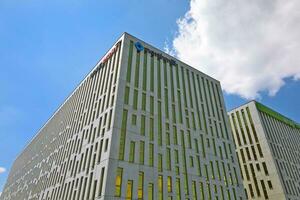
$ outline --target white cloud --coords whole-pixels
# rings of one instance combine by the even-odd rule
[[[190,10],[181,18],[177,21],[178,27],[178,33],[175,37],[172,43],[172,49],[166,48],[167,51],[174,52],[178,58],[221,81],[223,89],[228,93],[232,93],[237,94],[245,98],[258,98],[261,91],[267,91],[269,95],[275,95],[281,87],[285,84],[284,78],[292,78],[300,81],[300,0],[267,0],[263,1],[259,0],[245,1],[234,0],[230,1],[218,0],[191,0],[190,5]]]
[[[0,167],[0,174],[6,172],[6,169],[4,167]]]

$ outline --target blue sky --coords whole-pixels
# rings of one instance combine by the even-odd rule
[[[0,174],[0,190],[1,192],[12,164],[17,155],[64,100],[120,35],[125,31],[161,49],[167,44],[176,51],[180,52],[180,48],[172,45],[178,34],[178,25],[177,20],[185,15],[190,8],[189,1],[175,0],[163,0],[141,1],[136,0],[124,1],[88,1],[90,2],[76,0],[72,1],[43,1],[31,0],[27,1],[3,0],[0,3],[0,65],[1,69],[0,78],[0,167],[4,167],[6,171]],[[258,90],[260,101],[300,123],[300,82],[294,80],[292,76],[283,78],[285,83],[274,96],[270,96],[267,89]],[[229,110],[249,100],[242,98],[243,94],[227,89],[231,94],[225,94],[226,105]]]

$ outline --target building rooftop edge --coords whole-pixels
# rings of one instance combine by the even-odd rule
[[[289,118],[270,108],[264,105],[263,104],[256,101],[255,102],[256,107],[259,111],[263,112],[276,119],[294,128],[296,128],[300,130],[300,124]]]
[[[240,108],[241,107],[251,103],[252,102],[254,102],[257,109],[261,112],[263,112],[276,119],[294,128],[300,129],[300,124],[289,118],[280,113],[269,107],[255,100],[251,100],[247,102],[228,111],[226,112],[229,113],[235,110]]]
[[[184,62],[178,58],[169,54],[162,50],[156,47],[148,42],[145,42],[144,40],[137,37],[127,32],[123,32],[122,36],[124,35],[128,35],[128,36],[140,41],[141,41],[146,44],[150,46],[151,46],[151,48],[155,49],[162,52],[167,55],[173,59],[174,59],[191,68],[192,68],[197,71],[212,79],[217,82],[221,84],[219,80],[201,71],[195,67],[190,65],[191,64],[188,64]]]
[[[74,89],[71,90],[66,96],[63,100],[58,106],[57,109],[54,110],[48,119],[44,122],[40,128],[38,128],[34,135],[33,135],[29,141],[25,143],[25,145],[22,149],[20,153],[16,156],[13,162],[14,165],[14,163],[26,149],[34,140],[43,129],[57,113],[69,99],[76,91],[79,86],[86,80],[99,63],[105,56],[114,46],[118,41],[122,39],[123,35],[128,34],[127,32],[122,32],[118,38],[117,36],[117,38],[113,44],[100,58],[88,73],[86,73],[82,79],[77,83],[75,85]]]
[[[227,113],[229,113],[241,107],[251,103],[252,102],[257,102],[255,100],[251,100],[249,101],[248,101],[238,106],[236,106],[233,108],[227,111]]]

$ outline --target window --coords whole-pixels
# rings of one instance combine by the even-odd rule
[[[259,163],[256,163],[256,167],[258,171],[260,171],[260,167]]]
[[[189,130],[187,131],[188,141],[188,148],[192,149],[190,148],[192,148],[191,139],[191,135]]]
[[[150,112],[152,116],[154,113],[154,97],[152,96],[150,96]]]
[[[123,113],[122,124],[120,137],[119,154],[119,160],[124,160],[125,143],[126,137],[127,121],[127,116],[128,112],[125,108],[123,111]]]
[[[152,118],[150,118],[150,123],[149,136],[151,141],[155,140],[154,139],[154,119]]]
[[[254,157],[254,161],[255,159],[257,162],[257,157],[256,152],[254,146],[251,146],[252,152]]]
[[[168,78],[167,69],[166,62],[164,59],[163,63],[164,75],[164,86],[167,87],[168,85]]]
[[[180,91],[177,91],[178,102],[179,116],[179,122],[182,123],[183,122],[183,118],[181,110],[182,110],[181,104],[182,106],[181,99],[182,94],[181,96]]]
[[[224,177],[225,184],[227,187],[227,178],[225,166],[224,162],[222,162],[223,173]]]
[[[203,184],[204,183],[200,182],[200,190],[202,199],[205,199],[204,190]]]
[[[133,106],[133,107],[136,111],[137,108],[138,100],[138,90],[135,89],[134,92]]]
[[[231,190],[227,189],[227,195],[228,199],[231,199],[230,191]]]
[[[134,157],[135,153],[135,142],[131,141],[130,144],[130,149],[129,162],[133,163],[134,161],[134,159],[135,155]]]
[[[144,163],[144,151],[145,145],[144,141],[140,141],[140,152],[139,159],[139,163],[143,165]]]
[[[212,199],[211,188],[210,190],[210,185],[211,184],[207,183],[207,187],[208,195],[209,198],[207,199],[211,200]],[[229,194],[228,199],[231,199]],[[228,191],[229,191],[229,190],[228,189]]]
[[[170,133],[168,132],[166,132],[166,144],[169,145],[170,145]]]
[[[145,133],[145,115],[141,115],[141,130],[140,128],[141,135],[143,135],[144,137]]]
[[[131,69],[132,61],[133,45],[133,41],[130,41],[129,52],[128,63],[127,72],[126,81],[129,82],[131,81]]]
[[[181,192],[180,179],[178,178],[176,178],[176,199],[179,200],[181,199]]]
[[[251,159],[250,152],[248,147],[246,147],[246,150],[248,161],[252,160]]]
[[[196,181],[192,181],[192,185],[193,195],[193,200],[197,200],[197,194],[196,185]]]
[[[200,176],[202,176],[201,167],[200,160],[200,156],[197,156],[197,163],[198,167],[197,168],[199,177]]]
[[[236,112],[236,115],[238,120],[238,124],[240,128],[241,133],[243,140],[244,143],[242,144],[247,144],[247,143],[244,131],[241,121],[239,112]]]
[[[240,149],[240,153],[242,158],[243,163],[247,163],[246,162],[244,154],[243,149]]]
[[[218,160],[216,160],[216,164],[218,175],[218,179],[221,180],[221,176],[219,164]],[[234,169],[235,169],[235,168],[234,167]],[[236,178],[237,180],[237,177]]]
[[[178,151],[179,150],[175,149],[175,163],[178,164],[179,162],[179,156]]]
[[[244,165],[244,169],[246,174],[247,180],[250,180],[249,172],[247,166],[248,165]]]
[[[195,115],[193,111],[192,114],[192,119],[193,129],[196,130],[196,128]]]
[[[161,96],[161,63],[159,59],[157,62],[157,81],[158,85],[157,86],[157,91],[158,97],[160,100]]]
[[[143,90],[146,91],[147,87],[147,56],[148,58],[146,51],[144,54],[144,59],[143,63],[144,61],[143,66]]]
[[[167,153],[166,151],[167,155],[167,169],[170,170],[171,170],[171,149],[169,148],[167,148]]]
[[[177,145],[178,143],[177,130],[176,126],[173,126],[173,130],[174,138],[173,137],[174,141],[174,144]]]
[[[151,92],[154,92],[154,57],[155,56],[151,57],[151,67],[150,70],[151,68],[150,79],[150,88]]]
[[[176,113],[175,106],[176,105],[172,104],[172,119],[173,123],[176,123]]]
[[[145,111],[146,109],[146,93],[143,93],[142,96],[142,110]]]
[[[271,181],[270,180],[267,182],[270,189],[274,189],[273,188]]]
[[[249,107],[246,107],[246,110],[250,123],[253,133],[254,137],[256,142],[260,142],[258,140],[258,138],[255,127],[254,128],[254,124],[250,113]]]
[[[260,197],[261,196],[260,191],[256,177],[254,177],[254,183],[255,187],[258,197]]]
[[[150,143],[149,146],[149,165],[152,166],[153,166],[153,159],[154,149],[154,145]]]
[[[127,85],[125,89],[124,102],[125,104],[129,104],[129,95],[130,89]]]
[[[210,170],[212,175],[212,179],[214,179],[215,178],[214,169],[213,163],[214,162],[210,161]]]
[[[127,185],[126,195],[126,199],[127,199],[131,200],[132,198],[132,194],[133,180],[128,180]]]
[[[194,167],[193,157],[191,155],[190,158],[190,167]]]
[[[259,154],[262,159],[263,155],[262,150],[260,144],[257,144],[257,146],[259,153]]]
[[[100,181],[100,187],[98,195],[99,196],[103,195],[102,194],[102,189],[103,185],[104,173],[105,169],[103,166],[101,170]]]
[[[204,164],[205,170],[206,180],[208,181],[209,180],[209,176],[208,171],[207,164]]]
[[[250,195],[253,199],[254,195],[254,192],[251,184],[248,184],[249,189],[250,193]]]
[[[162,175],[159,175],[158,178],[158,198],[159,200],[163,200],[163,179]]]
[[[198,140],[196,139],[194,139],[195,149],[196,147],[196,153],[200,153],[199,152]]]
[[[243,120],[246,128],[246,130],[250,144],[253,144],[252,138],[250,132],[248,125],[248,123],[245,116],[244,109],[241,110]]]
[[[169,89],[165,88],[165,95],[164,93],[165,97],[165,114],[167,119],[169,119],[169,110],[168,105],[169,107],[168,96],[168,90]]]
[[[223,142],[224,152],[225,150],[226,159],[228,159],[228,154],[225,142]]]
[[[97,180],[94,180],[94,185],[93,190],[91,195],[92,199],[95,198],[96,198],[95,195],[97,184]],[[75,198],[75,193],[74,196]]]
[[[265,199],[269,199],[268,196],[268,194],[263,180],[259,181],[261,182],[262,187]]]
[[[158,101],[158,125],[157,123],[158,127],[158,143],[161,147],[162,145],[162,123],[161,108],[161,103],[162,102]]]
[[[143,172],[139,172],[138,188],[138,199],[143,199],[143,191],[144,177],[144,173]]]
[[[105,147],[104,152],[106,152],[108,148],[108,143],[109,139],[107,138],[105,141]]]
[[[123,169],[121,168],[117,168],[117,172],[115,184],[115,195],[116,197],[120,197],[121,195],[121,189],[122,179]]]
[[[173,68],[170,63],[170,68],[168,69],[170,69],[169,73],[170,71],[171,84],[171,88],[172,102],[174,102],[175,98],[174,100],[175,96],[174,98],[174,89],[173,74]]]
[[[139,85],[139,72],[140,58],[140,52],[137,52],[136,61],[135,74],[135,78],[134,83],[135,87],[138,87]]]
[[[148,200],[153,200],[153,183],[149,183],[148,186]]]
[[[158,154],[158,171],[161,172],[162,172],[162,167],[163,169],[162,162],[163,158],[162,160],[162,154]]]
[[[171,193],[172,191],[172,177],[168,176],[167,179],[167,184],[168,188],[166,189],[168,189],[168,193]]]
[[[264,171],[267,176],[269,175],[267,167],[265,162],[262,163]]]
[[[134,114],[132,114],[132,125],[136,125],[137,120],[137,116]]]
[[[239,182],[236,169],[237,168],[233,167],[235,178],[235,184],[239,184]]]
[[[204,141],[202,133],[201,136],[200,134],[201,140],[202,152],[204,159],[206,156],[204,144]],[[220,146],[219,148],[221,148]],[[222,155],[222,154],[221,153],[221,155]],[[222,157],[221,158],[222,160]]]

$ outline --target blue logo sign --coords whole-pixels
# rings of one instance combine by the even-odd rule
[[[135,46],[138,52],[145,50],[144,49],[143,45],[139,42],[135,42]]]

